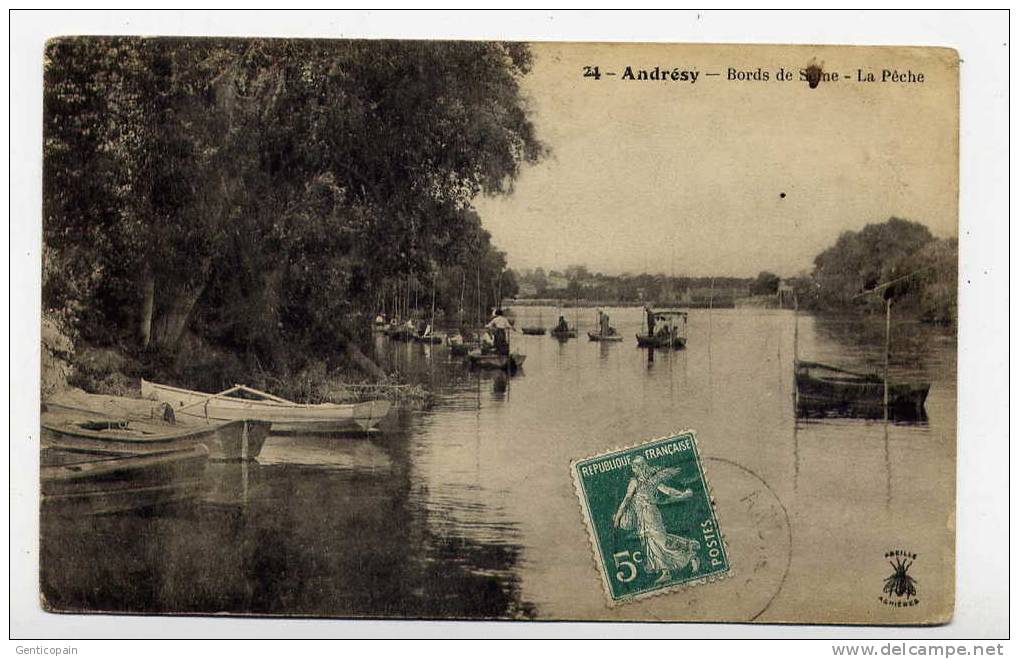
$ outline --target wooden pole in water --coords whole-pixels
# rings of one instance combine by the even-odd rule
[[[886,329],[884,375],[884,394],[883,399],[885,420],[887,420],[888,416],[889,394],[888,374],[889,370],[890,354],[890,325],[892,297],[889,295],[886,299]]]

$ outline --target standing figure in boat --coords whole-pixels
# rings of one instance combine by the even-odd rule
[[[646,315],[647,327],[649,336],[655,336],[655,316],[652,310],[648,306],[644,306],[644,311]]]
[[[693,573],[698,573],[700,565],[695,553],[701,545],[695,540],[667,532],[659,506],[677,503],[693,496],[692,489],[680,490],[666,485],[665,481],[681,471],[677,468],[656,469],[646,463],[643,457],[637,456],[630,462],[633,475],[628,484],[626,492],[612,521],[615,527],[636,533],[642,543],[645,555],[644,566],[650,571],[661,572],[656,583],[668,582],[672,577],[672,573],[680,571],[689,565]]]
[[[554,330],[556,332],[565,332],[570,331],[566,320],[564,316],[560,314],[558,322]]]
[[[496,309],[493,317],[485,327],[491,331],[495,352],[500,355],[506,356],[510,355],[509,336],[509,332],[514,330],[514,327],[504,315],[502,309]]]

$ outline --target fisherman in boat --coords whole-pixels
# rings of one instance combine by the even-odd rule
[[[502,309],[496,309],[493,317],[485,327],[492,330],[494,345],[496,353],[507,357],[510,353],[508,332],[516,330],[503,313]]]
[[[644,311],[646,315],[648,331],[648,336],[655,336],[655,316],[652,310],[648,306],[644,306]]]
[[[599,332],[603,337],[612,335],[614,331],[609,324],[610,319],[607,313],[605,313],[600,309],[597,310],[598,316]]]
[[[379,327],[384,326],[386,322],[384,314],[380,313],[375,317],[374,324]]]
[[[554,331],[560,333],[570,331],[566,320],[564,316],[560,315],[559,319]]]

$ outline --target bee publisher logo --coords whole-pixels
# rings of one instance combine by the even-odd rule
[[[903,550],[893,550],[884,553],[884,557],[888,562],[892,571],[884,580],[883,593],[878,599],[885,605],[895,607],[911,607],[920,604],[917,595],[917,580],[909,574],[909,570],[917,559],[917,554]]]

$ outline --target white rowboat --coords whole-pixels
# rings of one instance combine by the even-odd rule
[[[295,403],[239,384],[219,394],[211,394],[149,382],[143,379],[141,383],[141,396],[170,404],[176,415],[223,421],[245,419],[272,422],[271,433],[341,433],[355,431],[371,431],[390,412],[391,403],[383,399],[350,404],[305,404]],[[262,397],[258,400],[228,396],[235,391],[243,391]]]

